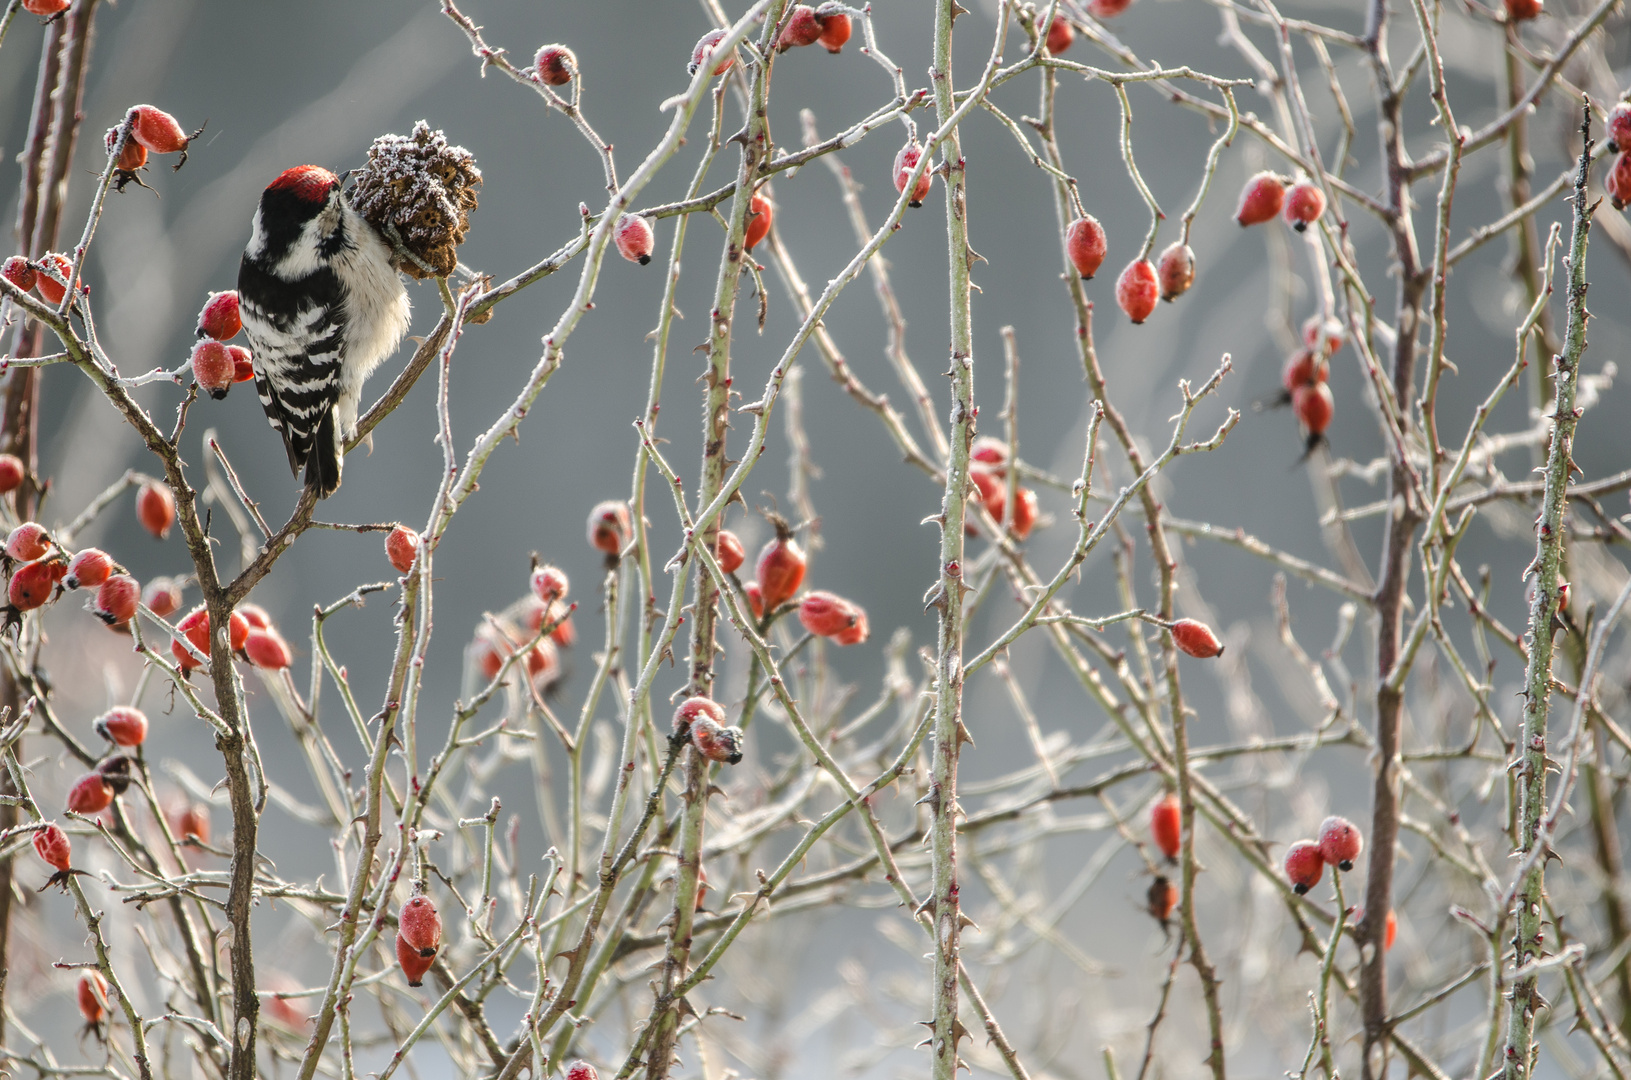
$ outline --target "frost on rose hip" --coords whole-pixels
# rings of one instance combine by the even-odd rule
[[[137,492],[136,505],[137,517],[142,526],[157,539],[165,539],[176,521],[176,506],[174,497],[167,486],[155,480],[146,480]]]
[[[802,583],[806,568],[806,556],[794,537],[792,527],[780,515],[770,514],[769,519],[777,535],[762,549],[756,564],[756,579],[765,611],[772,611],[793,597]]]
[[[817,40],[830,54],[838,54],[851,37],[853,30],[851,17],[842,4],[831,0],[815,8],[815,15],[822,30]]]
[[[1623,152],[1631,149],[1631,103],[1621,101],[1614,106],[1608,115],[1605,125],[1608,140],[1613,144],[1612,149]]]
[[[1284,402],[1289,403],[1296,391],[1303,386],[1318,382],[1326,382],[1329,377],[1329,366],[1308,349],[1301,349],[1291,355],[1282,370],[1281,379],[1285,393]]]
[[[5,542],[5,555],[13,560],[30,561],[41,558],[49,552],[53,542],[47,530],[37,522],[25,522],[11,531]]]
[[[212,293],[201,310],[195,334],[201,338],[205,337],[224,342],[236,336],[242,330],[242,323],[239,296],[236,290]]]
[[[1169,861],[1175,861],[1180,848],[1181,834],[1181,818],[1179,801],[1175,794],[1169,793],[1152,805],[1150,815],[1150,829],[1152,837],[1158,847]]]
[[[29,292],[36,287],[39,276],[25,256],[10,256],[0,266],[0,276],[23,292]]]
[[[67,292],[67,282],[73,271],[72,264],[64,255],[57,253],[48,253],[40,258],[37,264],[36,286],[40,296],[53,306],[60,304]]]
[[[116,170],[127,173],[132,173],[146,165],[149,151],[134,138],[127,138],[114,164]],[[116,125],[106,131],[104,141],[107,152],[111,155],[118,141],[119,127]]]
[[[682,701],[674,712],[671,733],[674,738],[681,739],[688,737],[692,725],[700,720],[705,719],[721,726],[727,717],[723,707],[711,699],[703,696],[692,696]]]
[[[1339,816],[1329,816],[1322,822],[1319,833],[1318,850],[1324,861],[1344,871],[1350,870],[1363,847],[1363,836],[1359,829],[1346,819]]]
[[[565,1071],[565,1080],[598,1080],[598,1074],[594,1067],[586,1061],[580,1059],[572,1062]]]
[[[577,58],[569,48],[560,44],[550,44],[539,49],[535,55],[533,64],[534,72],[539,81],[549,86],[555,87],[564,85],[571,81],[578,70]]]
[[[745,249],[751,252],[755,246],[765,238],[771,228],[773,217],[773,205],[768,198],[761,193],[755,192],[750,202],[750,210],[744,240]]]
[[[1212,658],[1222,655],[1224,647],[1209,626],[1197,620],[1185,618],[1174,622],[1170,629],[1174,643],[1180,650],[1190,656],[1203,659]]]
[[[711,761],[734,765],[740,763],[743,757],[741,748],[744,736],[740,728],[733,726],[723,726],[708,716],[698,716],[689,725],[689,736],[691,743],[701,755]]]
[[[1107,239],[1103,227],[1095,217],[1088,215],[1072,220],[1066,231],[1066,244],[1067,256],[1079,275],[1086,280],[1091,280],[1103,263],[1107,254]]]
[[[1316,313],[1303,322],[1302,333],[1304,345],[1310,350],[1322,350],[1328,358],[1341,350],[1346,335],[1342,324],[1335,319]]]
[[[533,571],[530,580],[530,588],[535,597],[546,604],[564,599],[569,593],[569,580],[565,572],[555,566],[546,564],[538,567]]]
[[[1281,211],[1285,197],[1285,187],[1283,181],[1273,173],[1265,171],[1250,177],[1242,191],[1236,213],[1236,220],[1243,228],[1271,220]]]
[[[70,4],[70,0],[23,0],[21,7],[29,13],[37,16],[46,17],[54,16],[66,11]]]
[[[1319,187],[1310,180],[1304,179],[1295,184],[1285,195],[1283,210],[1285,220],[1297,232],[1302,232],[1322,215],[1325,207],[1325,196]]]
[[[102,774],[94,772],[82,777],[70,788],[65,805],[69,811],[87,816],[99,813],[111,804],[116,794],[113,788]]]
[[[141,594],[141,602],[147,606],[156,617],[165,618],[178,611],[182,603],[182,592],[179,580],[174,578],[156,578],[151,581]]]
[[[1319,845],[1312,841],[1302,840],[1291,845],[1287,850],[1284,861],[1285,872],[1297,894],[1303,895],[1320,882],[1324,872],[1325,862],[1320,853]]]
[[[694,47],[690,63],[687,68],[687,73],[694,76],[701,66],[712,59],[719,43],[726,37],[726,31],[722,29],[715,29],[702,36]],[[725,74],[735,62],[734,50],[724,55],[712,72],[710,77],[716,77]]]
[[[792,7],[777,42],[778,51],[785,52],[792,48],[811,45],[820,39],[822,31],[821,21],[817,17],[813,7],[803,4],[797,4]]]
[[[212,338],[207,338],[195,344],[190,361],[193,376],[199,387],[216,400],[224,400],[235,381],[235,365],[228,347],[220,341]]]
[[[68,877],[79,872],[71,868],[72,845],[66,832],[53,821],[48,821],[33,835],[32,844],[37,855],[55,871],[36,892],[42,892],[54,885],[59,885],[66,891]]]
[[[894,163],[894,183],[898,192],[905,192],[911,173],[917,168],[924,150],[913,138],[898,151]],[[930,192],[932,185],[932,167],[925,170],[910,194],[908,204],[911,208],[919,208]]]
[[[647,266],[651,261],[654,244],[654,234],[650,223],[643,217],[633,214],[627,214],[620,218],[614,230],[614,240],[619,252],[625,259]]]
[[[1195,280],[1195,261],[1193,249],[1181,241],[1176,241],[1163,250],[1157,261],[1157,276],[1162,300],[1170,302],[1189,290]]]
[[[420,537],[415,531],[398,524],[387,535],[384,546],[389,562],[400,573],[406,574],[411,570],[420,544]]]
[[[104,551],[93,548],[86,548],[76,553],[69,563],[64,583],[65,588],[72,590],[83,587],[94,588],[103,584],[119,568]]]
[[[134,579],[124,574],[116,574],[99,586],[93,599],[91,607],[93,614],[106,624],[113,627],[125,626],[135,615],[141,596],[139,586]]]
[[[142,745],[146,738],[149,726],[148,719],[141,710],[133,707],[121,706],[109,710],[93,723],[93,730],[105,740],[122,747],[134,747]]]
[[[398,914],[398,933],[396,939],[396,949],[399,962],[410,986],[419,987],[436,956],[441,942],[442,924],[435,906],[427,896],[416,894],[403,903]]]
[[[1154,312],[1159,295],[1159,287],[1156,269],[1148,260],[1140,258],[1129,263],[1120,276],[1116,288],[1116,301],[1134,325],[1140,325]]]

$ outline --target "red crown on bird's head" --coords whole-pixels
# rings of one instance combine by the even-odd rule
[[[322,167],[308,164],[294,167],[285,171],[268,186],[268,190],[288,191],[303,201],[320,202],[326,199],[329,193],[339,182],[335,174]]]

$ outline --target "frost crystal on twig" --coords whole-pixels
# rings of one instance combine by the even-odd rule
[[[394,228],[411,259],[401,259],[398,268],[416,278],[450,275],[457,263],[456,247],[464,241],[469,229],[469,213],[478,206],[476,188],[483,180],[472,154],[462,147],[450,145],[441,129],[431,130],[425,120],[419,120],[409,136],[385,135],[375,140],[369,150],[367,165],[359,171],[349,197],[359,213],[389,236]]]

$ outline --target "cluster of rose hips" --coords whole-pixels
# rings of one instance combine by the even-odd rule
[[[1328,384],[1330,359],[1341,348],[1344,337],[1340,324],[1315,313],[1302,326],[1303,346],[1288,358],[1282,370],[1282,391],[1273,406],[1289,404],[1306,434],[1308,453],[1321,443],[1334,414],[1334,398]]]
[[[978,437],[971,447],[969,473],[978,500],[999,525],[1003,522],[1009,494],[1008,472],[1008,446],[1000,440],[989,437]],[[1014,504],[1011,524],[1013,535],[1019,539],[1025,539],[1033,529],[1039,514],[1037,493],[1031,488],[1019,487]],[[977,535],[977,529],[970,523],[965,526],[967,535]]]
[[[199,387],[216,400],[224,399],[234,384],[252,379],[255,374],[250,350],[241,346],[225,344],[243,329],[238,294],[235,290],[211,294],[200,313],[196,330],[198,340],[191,354],[190,364],[193,376]]]
[[[852,35],[852,20],[844,5],[837,2],[828,2],[816,7],[804,4],[795,4],[788,15],[777,43],[778,51],[785,52],[790,49],[820,43],[832,54],[838,54]],[[713,32],[723,37],[722,30]]]
[[[1288,847],[1284,860],[1285,871],[1297,894],[1304,895],[1321,880],[1327,863],[1341,871],[1350,871],[1363,848],[1363,836],[1359,829],[1348,820],[1339,816],[1329,816],[1321,824],[1317,840],[1300,840]],[[1390,909],[1386,918],[1383,936],[1384,951],[1392,948],[1397,934],[1397,915]],[[1363,908],[1356,908],[1353,913],[1356,922],[1364,918]]]

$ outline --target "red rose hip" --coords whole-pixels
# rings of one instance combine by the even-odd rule
[[[1066,229],[1066,249],[1070,262],[1083,279],[1091,280],[1103,263],[1107,254],[1107,241],[1105,230],[1095,217],[1089,215],[1073,220]]]
[[[778,535],[762,549],[756,564],[756,578],[766,611],[773,611],[796,593],[803,580],[806,568],[806,557],[787,522],[778,516],[771,515],[770,521]]]
[[[1198,658],[1211,658],[1219,656],[1223,653],[1224,647],[1209,626],[1197,620],[1185,618],[1174,622],[1170,628],[1174,643],[1179,649],[1188,655]]]
[[[65,806],[70,811],[85,815],[95,815],[110,806],[115,796],[114,789],[100,773],[91,773],[84,776],[70,788]]]
[[[71,841],[65,831],[54,822],[47,822],[44,827],[35,833],[32,841],[34,849],[41,859],[58,871],[66,871],[70,868],[71,852]]]
[[[186,151],[190,140],[173,116],[153,106],[144,104],[134,107],[135,118],[131,137],[150,151],[161,154]]]
[[[1310,180],[1305,179],[1298,182],[1286,193],[1283,212],[1286,221],[1296,232],[1302,232],[1322,215],[1325,207],[1325,197],[1321,189]]]
[[[420,539],[416,532],[402,525],[398,525],[387,534],[385,542],[385,550],[389,561],[398,572],[406,574],[411,570],[418,550]]]
[[[1283,181],[1273,173],[1265,171],[1252,176],[1244,186],[1236,212],[1236,220],[1243,228],[1272,220],[1281,210],[1285,199],[1285,187]]]
[[[56,253],[49,253],[39,258],[36,285],[40,296],[53,306],[60,304],[66,294],[67,288],[66,284],[73,270],[71,262],[63,255]]]
[[[1195,266],[1194,253],[1188,245],[1179,241],[1170,245],[1162,252],[1157,261],[1157,274],[1160,290],[1161,299],[1170,302],[1189,290],[1195,280]]]
[[[396,951],[399,964],[411,987],[419,987],[423,985],[423,977],[434,961],[434,952],[429,956],[422,956],[399,932],[395,940]]]
[[[124,574],[116,574],[99,586],[92,602],[91,611],[108,626],[122,626],[135,616],[140,598],[140,588],[134,579]]]
[[[1300,385],[1293,393],[1292,399],[1293,411],[1309,434],[1311,443],[1323,435],[1334,415],[1334,398],[1328,385],[1323,382]]]
[[[1324,861],[1344,871],[1350,871],[1363,846],[1363,836],[1359,829],[1346,819],[1339,816],[1329,816],[1322,822],[1319,834],[1318,850]]]
[[[239,333],[242,327],[239,294],[233,290],[211,294],[201,311],[196,330],[197,336],[210,338],[223,342],[228,341]]]
[[[551,87],[562,86],[569,83],[578,70],[576,56],[568,47],[558,44],[552,44],[541,47],[534,56],[534,72],[539,81]]]
[[[1176,795],[1169,793],[1152,806],[1150,814],[1150,829],[1153,840],[1169,861],[1175,861],[1180,848],[1181,834],[1181,823],[1180,804]]]
[[[120,706],[109,710],[94,722],[93,730],[104,739],[122,747],[133,747],[141,745],[145,740],[149,725],[147,717],[141,710],[133,707]]]
[[[620,218],[614,229],[614,240],[619,252],[625,259],[647,266],[651,261],[654,244],[654,235],[651,224],[643,217],[631,213]]]
[[[28,561],[42,558],[51,550],[52,540],[47,530],[37,522],[25,522],[11,531],[5,542],[5,553],[10,559]]]
[[[726,31],[722,29],[715,29],[706,34],[697,42],[687,69],[689,74],[694,76],[697,71],[704,63],[713,60],[718,44],[726,37]],[[734,51],[724,55],[712,72],[712,77],[723,75],[734,63]]]
[[[252,665],[263,670],[284,670],[292,664],[292,654],[288,645],[277,631],[272,629],[251,628],[245,638],[244,651]]]
[[[716,538],[715,554],[722,572],[729,574],[733,573],[741,567],[745,561],[745,549],[739,537],[732,530],[720,529]]]
[[[750,251],[765,238],[771,228],[773,216],[773,204],[763,194],[755,193],[750,202],[750,213],[747,223],[744,244],[746,250]]]
[[[807,46],[816,42],[822,34],[821,22],[816,16],[814,9],[808,5],[798,4],[793,7],[778,39],[778,50],[784,52],[793,47]]]
[[[1116,288],[1117,303],[1128,316],[1134,325],[1141,325],[1154,311],[1159,294],[1158,276],[1155,267],[1146,259],[1138,259],[1128,264],[1118,280]]]
[[[8,493],[20,487],[26,475],[26,469],[21,459],[14,454],[0,454],[0,494]]]
[[[609,556],[618,556],[632,538],[632,526],[629,508],[626,503],[616,500],[609,500],[598,504],[591,510],[588,521],[588,538],[591,546]]]
[[[911,174],[917,167],[922,157],[923,149],[914,139],[903,146],[897,154],[894,164],[894,183],[898,192],[905,192]],[[925,170],[909,196],[908,205],[914,208],[921,207],[932,186],[932,167]]]
[[[147,480],[139,489],[136,501],[137,517],[144,528],[159,540],[166,538],[176,519],[176,507],[174,497],[167,486],[157,481]]]
[[[798,610],[799,620],[806,630],[819,636],[837,639],[844,637],[838,644],[854,644],[864,640],[867,632],[866,614],[859,606],[832,593],[824,591],[812,591],[803,597]],[[858,629],[860,633],[859,638],[852,632]]]
[[[535,569],[531,575],[530,586],[532,593],[540,600],[547,604],[563,599],[569,594],[569,580],[565,572],[555,566],[546,564]]]
[[[817,41],[832,54],[838,54],[851,37],[853,29],[851,17],[844,9],[842,4],[830,2],[821,5],[815,9],[815,14],[822,31]]]
[[[213,399],[220,400],[225,398],[236,380],[236,367],[229,347],[217,340],[206,338],[196,344],[192,352],[190,362],[195,382]]]
[[[75,554],[68,566],[64,586],[70,590],[82,587],[98,587],[110,578],[117,567],[106,553],[94,548],[86,548]]]
[[[31,291],[36,287],[39,275],[24,256],[10,256],[0,264],[0,275],[23,292]]]
[[[1055,56],[1059,56],[1069,49],[1074,40],[1075,32],[1068,19],[1060,15],[1055,15],[1048,27],[1046,35],[1046,43],[1049,53]]]
[[[1312,841],[1302,840],[1291,845],[1286,852],[1284,864],[1285,871],[1297,894],[1302,895],[1318,884],[1323,875],[1325,863],[1320,854],[1319,846]]]

